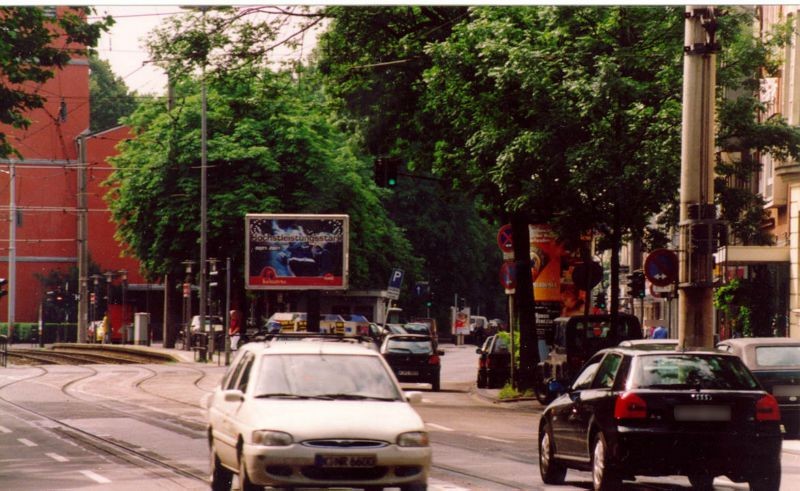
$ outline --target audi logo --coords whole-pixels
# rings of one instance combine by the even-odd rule
[[[709,394],[693,394],[691,395],[692,399],[699,401],[711,401],[713,397]]]

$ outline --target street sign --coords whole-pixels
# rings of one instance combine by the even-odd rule
[[[502,252],[507,253],[513,253],[513,246],[511,226],[510,224],[506,224],[501,227],[498,232],[497,237],[497,241],[498,245]]]
[[[678,272],[678,258],[674,251],[666,249],[658,249],[653,251],[647,256],[644,266],[644,273],[646,277],[653,285],[660,286],[666,286],[672,284],[677,280]]]
[[[389,299],[398,300],[400,293],[400,288],[402,284],[403,276],[404,272],[400,269],[394,269],[390,277],[388,288],[387,287]]]
[[[516,269],[514,261],[506,261],[501,265],[499,276],[501,285],[507,290],[515,289],[516,283]]]
[[[601,265],[595,262],[591,262],[589,263],[580,263],[575,266],[572,275],[573,282],[578,289],[585,291],[589,291],[601,281],[603,276],[603,269]]]
[[[414,291],[415,296],[420,297],[424,297],[428,295],[429,291],[429,283],[426,281],[420,281],[415,284]]]

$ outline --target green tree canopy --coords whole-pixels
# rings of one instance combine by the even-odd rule
[[[401,230],[387,217],[368,174],[366,161],[354,151],[346,135],[335,129],[317,87],[294,81],[290,75],[266,71],[258,78],[242,75],[211,86],[208,95],[208,257],[231,257],[240,268],[243,263],[244,215],[250,213],[347,213],[350,217],[350,281],[354,288],[384,285],[392,267],[400,264],[412,274],[420,268]],[[108,182],[113,187],[106,199],[118,226],[118,237],[141,262],[150,276],[181,272],[181,260],[197,259],[199,231],[200,100],[198,84],[181,82],[176,89],[181,103],[170,114],[160,102],[147,102],[127,120],[137,137],[121,144],[121,153],[111,161],[117,169]]]

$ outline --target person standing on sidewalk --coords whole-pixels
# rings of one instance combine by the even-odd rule
[[[230,324],[229,328],[230,346],[232,351],[234,351],[238,348],[238,344],[240,339],[241,313],[237,310],[230,310]]]

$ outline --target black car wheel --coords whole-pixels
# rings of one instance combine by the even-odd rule
[[[621,489],[621,478],[613,471],[610,459],[610,454],[605,437],[602,433],[598,433],[595,438],[592,455],[592,469],[593,489],[596,491],[615,491]]]
[[[400,486],[400,490],[403,491],[426,491],[427,489],[427,484],[425,483],[411,483],[413,484],[409,484]]]
[[[777,491],[780,489],[781,475],[781,466],[780,461],[776,459],[776,460],[766,467],[754,478],[749,480],[750,491]]]
[[[486,375],[481,373],[479,373],[477,377],[477,387],[480,388],[487,388],[488,383],[487,385]]]
[[[211,474],[210,478],[212,491],[231,491],[233,473],[229,470],[222,466],[214,448],[212,444],[210,449],[211,467]]]
[[[539,403],[546,406],[556,398],[548,390],[547,383],[536,383],[533,388],[534,392],[536,398]]]
[[[709,475],[704,473],[698,473],[696,474],[690,474],[688,477],[691,484],[693,490],[704,491],[712,490],[713,486],[714,476]]]
[[[539,437],[539,466],[541,478],[545,484],[556,485],[564,484],[567,468],[555,461],[554,454],[554,443],[552,439],[552,429],[549,422],[542,427]]]
[[[431,380],[431,387],[433,391],[438,392],[441,390],[440,383],[440,378],[441,377],[437,376],[435,378]]]

